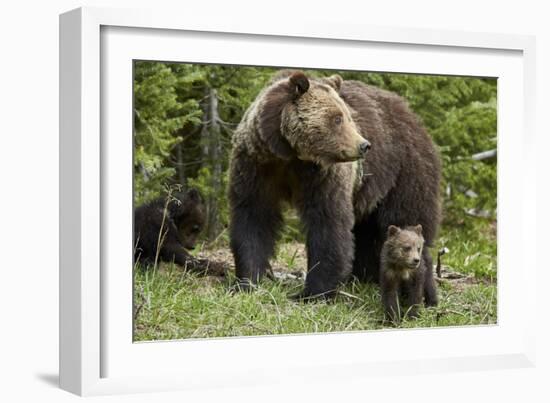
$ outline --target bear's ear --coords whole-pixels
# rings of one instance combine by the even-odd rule
[[[278,70],[271,78],[268,84],[272,84],[276,82],[284,79],[288,79],[289,77],[295,73],[299,72],[299,70],[289,69],[281,69],[283,70]]]
[[[296,88],[289,79],[280,81],[274,84],[266,93],[260,105],[258,113],[255,119],[255,123],[260,137],[266,145],[271,153],[281,159],[288,160],[295,156],[295,152],[286,139],[282,136],[281,127],[282,114],[284,107],[295,99],[295,94]],[[293,76],[299,73],[292,73]]]
[[[289,78],[289,81],[292,87],[291,89],[295,98],[298,98],[308,91],[310,84],[308,79],[304,73],[299,71],[295,71]]]
[[[387,236],[390,237],[394,236],[400,232],[400,230],[397,226],[393,225],[391,225],[388,227]]]
[[[418,225],[414,227],[414,231],[419,235],[422,235],[422,229],[423,231],[422,225],[418,224],[420,225]]]
[[[202,202],[202,199],[200,194],[198,190],[194,188],[190,188],[186,193],[186,199],[190,201],[199,203]]]
[[[336,74],[329,77],[323,78],[322,81],[327,84],[331,86],[333,88],[338,92],[340,91],[341,85],[343,81],[342,77],[340,75]]]

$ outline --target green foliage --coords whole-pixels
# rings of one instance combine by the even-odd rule
[[[232,133],[248,107],[276,70],[272,68],[149,62],[135,62],[134,93],[135,130],[134,177],[135,200],[138,204],[160,194],[167,185],[178,184],[197,187],[207,199],[210,213],[215,215],[208,223],[217,223],[217,232],[222,231],[228,224],[226,189]],[[496,107],[497,88],[495,79],[384,73],[368,73],[345,71],[340,73],[344,79],[358,80],[399,94],[405,98],[424,124],[439,148],[443,163],[443,175],[442,192],[444,199],[445,224],[451,226],[463,223],[466,211],[483,211],[493,219],[496,214],[496,158],[474,162],[471,155],[496,148]],[[301,229],[295,215],[288,213],[288,224],[283,235],[284,240],[302,239]],[[212,95],[217,98],[217,121],[213,125],[209,102]],[[325,70],[308,70],[307,74],[320,77],[335,74]]]
[[[200,113],[193,103],[180,103],[177,98],[176,91],[176,85],[178,78],[171,69],[161,63],[136,62],[134,68],[134,178],[135,200],[137,204],[159,195],[165,184],[175,175],[175,169],[170,162],[170,155],[175,145],[182,140],[177,134],[177,130],[183,127],[186,123],[196,120]]]
[[[487,102],[483,103],[475,101],[461,108],[451,108],[446,114],[446,119],[436,128],[432,130],[433,138],[441,147],[441,151],[444,164],[444,183],[452,185],[450,194],[447,199],[446,210],[448,215],[454,214],[456,220],[464,213],[464,209],[474,208],[491,210],[493,216],[496,208],[496,202],[497,182],[496,159],[485,161],[475,161],[467,157],[478,152],[496,148],[496,99],[493,98]],[[474,198],[464,196],[466,190],[472,190],[479,196]]]
[[[339,73],[344,79],[361,81],[396,93],[404,97],[419,117],[439,148],[443,164],[442,190],[445,220],[436,246],[450,248],[444,258],[445,266],[468,277],[456,284],[444,281],[439,288],[441,301],[437,308],[422,309],[420,319],[402,322],[402,327],[422,327],[496,323],[496,174],[496,158],[476,161],[471,158],[474,154],[496,148],[497,86],[496,79],[344,71]],[[134,63],[134,197],[137,204],[157,196],[175,185],[198,188],[207,203],[208,223],[215,231],[205,231],[205,240],[221,248],[211,252],[228,263],[233,261],[227,248],[228,202],[226,193],[232,133],[248,107],[276,70],[272,68],[151,62],[140,61]],[[172,264],[166,270],[134,271],[134,301],[141,308],[136,323],[135,340],[173,339],[177,338],[380,329],[384,327],[378,288],[370,284],[349,283],[333,304],[322,303],[300,304],[290,301],[287,297],[303,288],[302,280],[275,282],[264,280],[254,294],[229,295],[228,285],[233,279],[221,282],[183,272]],[[284,214],[286,225],[273,264],[274,269],[290,271],[302,270],[307,266],[303,232],[296,212],[288,209]],[[308,70],[307,74],[319,77],[331,75],[334,71]],[[484,211],[489,217],[483,218],[467,215],[468,211]],[[217,102],[216,110],[212,111],[213,96]]]
[[[448,222],[455,223],[461,220],[466,210],[474,208],[481,210],[489,210],[491,216],[496,216],[496,158],[484,161],[475,161],[470,158],[474,154],[496,148],[496,99],[497,93],[496,80],[465,77],[435,76],[376,73],[369,73],[362,77],[360,73],[352,73],[356,77],[350,77],[395,92],[406,98],[412,108],[419,116],[439,148],[443,164],[443,175],[442,192],[445,196],[444,212]],[[469,197],[464,194],[469,190],[473,191],[478,197]]]
[[[139,61],[135,63],[134,90],[134,113],[135,131],[134,176],[135,202],[139,204],[161,194],[167,185],[197,186],[207,201],[208,225],[215,226],[218,232],[228,224],[226,190],[228,163],[232,132],[239,122],[246,109],[275,70],[269,68],[237,67],[218,65],[201,65]],[[212,96],[217,98],[217,111],[210,111]],[[215,233],[208,231],[211,239],[216,237]]]
[[[474,277],[492,282],[497,280],[497,258],[496,225],[483,219],[471,217],[464,217],[462,223],[453,225],[445,225],[437,241],[437,250],[444,247],[448,247],[449,251],[443,258],[444,263],[456,270]]]
[[[222,175],[221,180],[221,187],[222,191],[215,192],[210,185],[213,179],[211,170],[207,167],[202,167],[198,172],[196,178],[188,178],[188,186],[193,187],[199,190],[202,196],[206,199],[217,198],[220,209],[218,212],[218,217],[223,227],[227,226],[229,222],[229,215],[227,195],[226,191],[229,171],[225,171]]]

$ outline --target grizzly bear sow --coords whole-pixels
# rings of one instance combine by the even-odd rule
[[[381,249],[390,223],[402,227],[421,224],[427,247],[433,243],[439,221],[440,160],[430,138],[404,100],[395,94],[355,81],[344,81],[337,75],[321,79],[308,78],[303,72],[282,70],[258,96],[245,114],[234,135],[230,175],[229,193],[231,214],[230,236],[240,288],[246,288],[257,282],[270,267],[269,263],[282,222],[281,211],[282,203],[287,201],[297,208],[306,231],[308,270],[304,289],[300,296],[305,298],[320,295],[329,296],[352,274],[363,280],[378,280]],[[432,271],[432,260],[426,247],[421,262],[428,268],[424,283],[424,295],[428,306],[437,303]]]

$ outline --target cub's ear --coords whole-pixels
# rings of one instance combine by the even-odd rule
[[[196,202],[202,202],[202,198],[199,192],[196,188],[190,188],[186,193],[186,199]]]
[[[290,83],[292,86],[292,90],[294,94],[295,98],[298,98],[308,91],[310,85],[309,80],[303,72],[295,71],[289,78]]]
[[[334,88],[337,92],[340,90],[343,80],[341,76],[337,74],[336,74],[329,77],[326,77],[321,80],[325,83],[329,85]]]
[[[393,225],[390,225],[388,228],[387,232],[387,236],[390,237],[394,236],[400,232],[400,230],[397,226]]]
[[[422,229],[423,231],[422,225],[418,224],[420,225],[418,225],[414,227],[414,231],[419,235],[422,235]]]

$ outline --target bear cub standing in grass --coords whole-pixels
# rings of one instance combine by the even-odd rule
[[[147,265],[153,265],[156,261],[173,262],[192,271],[209,274],[223,275],[225,269],[223,265],[212,262],[206,259],[198,259],[190,255],[187,251],[195,248],[198,237],[204,226],[205,218],[205,208],[202,198],[196,189],[190,189],[185,193],[175,193],[170,196],[158,198],[135,209],[134,216],[134,256],[135,262],[141,262]],[[157,254],[158,244],[160,248]]]
[[[394,322],[398,322],[401,317],[406,313],[411,317],[418,317],[418,308],[423,299],[423,287],[426,268],[421,262],[424,243],[421,225],[401,229],[393,225],[389,225],[387,233],[387,239],[382,248],[380,270],[380,277],[381,295],[386,317]],[[408,311],[401,309],[401,306],[408,307]],[[400,304],[401,299],[405,302]]]

